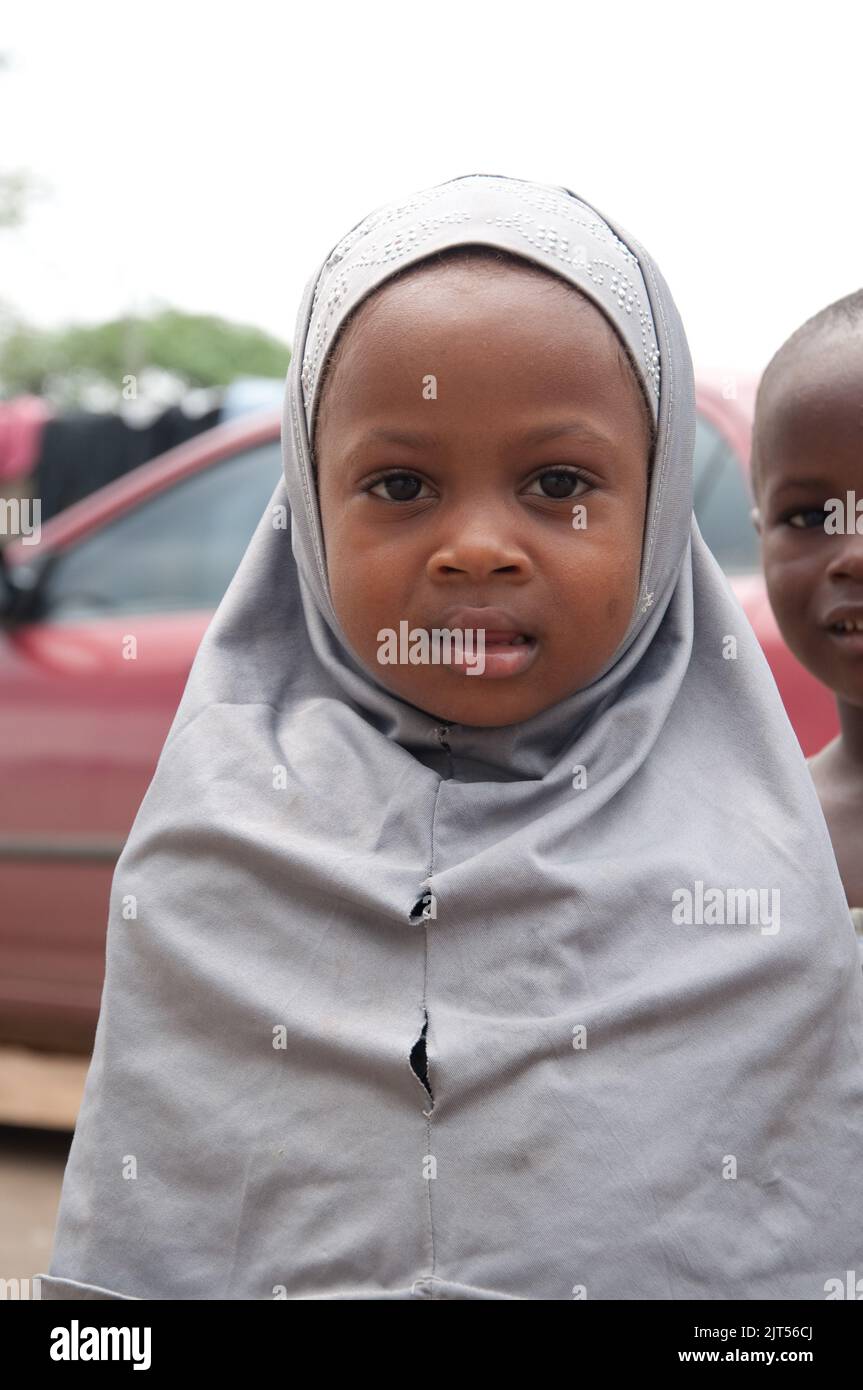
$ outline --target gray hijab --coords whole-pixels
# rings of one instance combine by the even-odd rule
[[[824,1299],[863,1266],[863,981],[847,905],[816,794],[758,643],[692,518],[693,372],[681,321],[658,266],[628,233],[567,190],[495,175],[456,178],[371,214],[331,251],[303,293],[283,411],[284,475],[204,638],[155,773],[113,876],[102,1012],[66,1173],[50,1273],[41,1276],[43,1297],[148,1299]],[[351,652],[332,609],[308,443],[322,364],[350,308],[403,264],[468,241],[510,249],[571,281],[610,318],[642,376],[659,430],[646,519],[639,601],[619,650],[590,685],[525,723],[504,728],[446,727],[387,691]]]

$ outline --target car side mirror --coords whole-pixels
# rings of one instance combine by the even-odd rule
[[[49,567],[50,562],[22,566],[13,572],[6,558],[4,548],[0,545],[0,623],[7,625],[29,620],[36,615],[39,604],[42,575]]]
[[[8,575],[3,555],[3,548],[0,546],[0,621],[5,620],[11,613],[14,607],[14,587]]]

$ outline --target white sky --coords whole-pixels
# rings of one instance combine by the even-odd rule
[[[656,258],[682,313],[696,366],[758,370],[788,333],[819,307],[863,285],[863,156],[860,61],[863,20],[847,3],[690,3],[520,4],[458,2],[309,5],[309,18],[290,5],[151,0],[135,9],[93,0],[66,4],[6,3],[0,45],[12,64],[0,77],[0,167],[28,169],[49,187],[19,230],[0,232],[0,297],[38,324],[96,320],[160,302],[258,324],[291,342],[302,287],[330,246],[372,208],[397,196],[464,173],[501,173],[565,185],[622,223]]]

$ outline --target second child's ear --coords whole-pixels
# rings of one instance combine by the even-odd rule
[[[751,510],[750,515],[753,525],[758,534],[761,535],[761,516],[759,506],[754,506]]]

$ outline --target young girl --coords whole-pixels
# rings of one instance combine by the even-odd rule
[[[674,302],[653,260],[633,239],[568,190],[501,176],[466,175],[375,211],[334,247],[304,291],[285,399],[283,477],[202,644],[164,750],[113,878],[103,1006],[42,1297],[154,1299],[825,1299],[863,1264],[863,983],[838,871],[816,795],[759,646],[691,517],[691,473],[695,412],[691,359]],[[462,650],[424,645],[437,632],[466,638]]]
[[[762,538],[763,563],[770,601],[785,640],[800,662],[835,693],[841,733],[808,762],[829,830],[851,912],[863,951],[863,468],[860,405],[863,388],[863,291],[858,291],[824,308],[799,328],[774,355],[759,384],[753,433],[752,476],[757,505],[753,517]]]

